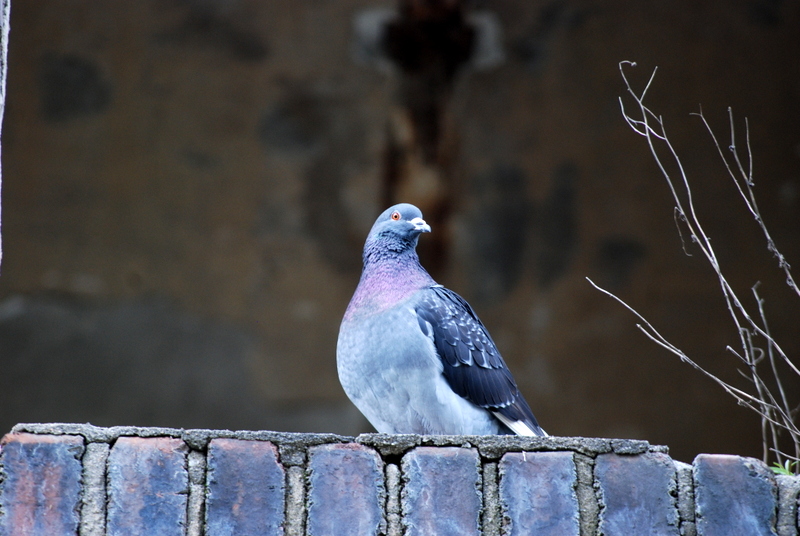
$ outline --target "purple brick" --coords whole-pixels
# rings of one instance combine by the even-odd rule
[[[700,454],[694,461],[695,494],[696,500],[696,525],[699,536],[725,536],[742,534],[750,536],[775,535],[775,527],[777,507],[777,488],[773,474],[763,463],[755,459],[729,455],[716,455]]]
[[[309,500],[307,530],[311,536],[376,535],[383,529],[383,513],[382,508],[384,503],[383,464],[378,454],[370,448],[354,443],[320,445],[309,449]]]
[[[253,536],[283,535],[284,495],[284,470],[278,459],[277,449],[271,442],[228,439],[213,439],[208,446],[207,471],[206,536]]]
[[[676,468],[671,458],[663,453],[647,453],[639,455],[604,454],[597,456],[595,463],[595,475],[601,497],[600,532],[606,536],[638,534],[679,536],[679,518],[676,501]]]
[[[535,453],[506,453],[499,463],[500,479],[499,492],[505,520],[508,525],[507,535],[515,536],[535,535],[540,536],[576,536],[580,535],[578,502],[576,494],[577,476],[572,452],[539,452]]]
[[[76,535],[78,531],[82,472],[81,458],[84,450],[83,437],[66,435],[57,436],[19,433],[6,435],[0,442],[0,536],[22,536],[47,534],[49,536]]]
[[[404,485],[401,499],[403,516],[407,536],[467,536],[480,534],[480,514],[482,506],[480,486],[480,460],[476,449],[452,447],[417,447],[403,457],[402,466]]]
[[[108,462],[108,536],[122,535],[131,536],[148,536],[157,534],[161,536],[182,536],[186,520],[188,485],[188,475],[186,467],[186,445],[179,439],[158,437],[154,438],[120,437],[110,451]]]

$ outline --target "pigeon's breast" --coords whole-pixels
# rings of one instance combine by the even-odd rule
[[[360,373],[368,375],[377,374],[391,368],[437,368],[441,374],[442,364],[436,355],[432,340],[420,329],[415,310],[409,298],[391,307],[377,307],[368,314],[361,312],[343,320],[340,330],[337,353],[358,368]]]
[[[347,395],[379,431],[386,431],[390,422],[392,430],[396,428],[398,423],[406,423],[416,418],[410,414],[412,401],[417,402],[423,395],[414,391],[442,375],[442,365],[435,353],[432,341],[420,330],[414,309],[406,303],[372,315],[356,317],[342,322],[337,347],[337,367],[340,381]]]

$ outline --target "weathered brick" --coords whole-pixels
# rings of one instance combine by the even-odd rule
[[[696,508],[696,523],[698,536],[722,536],[739,535],[757,536],[776,535],[775,528],[777,505],[777,491],[774,475],[760,460],[730,455],[716,455],[700,454],[694,461],[694,469]]]
[[[375,535],[384,529],[383,509],[385,494],[383,479],[383,464],[377,452],[367,447],[354,443],[344,443],[315,446],[309,449],[309,499],[307,528],[308,534],[313,536],[366,535]]]
[[[500,476],[500,498],[504,515],[505,534],[513,536],[533,535],[542,536],[576,536],[580,534],[578,501],[576,496],[577,476],[572,452],[536,452],[534,453],[508,453],[503,456],[499,464]]]
[[[606,536],[638,534],[680,536],[679,519],[676,501],[676,471],[674,463],[665,453],[647,453],[636,456],[612,454],[604,454],[597,457],[595,463],[595,474],[601,499],[600,532]]]
[[[186,445],[179,439],[158,437],[154,438],[122,437],[117,440],[110,452],[108,462],[108,535],[145,536],[155,535],[164,536],[182,536],[186,520],[188,485],[188,474],[186,468]]]
[[[476,449],[453,447],[417,447],[405,455],[402,460],[404,486],[401,499],[403,518],[407,536],[467,536],[480,534],[480,514],[482,505],[480,487],[480,461]]]
[[[82,471],[81,459],[84,449],[82,437],[66,435],[37,435],[25,433],[13,433],[5,436],[0,443],[0,536],[46,535],[51,536],[74,535],[78,532]]]
[[[206,535],[211,536],[222,536],[283,535],[284,495],[284,470],[278,459],[278,450],[271,442],[230,439],[215,439],[209,443],[207,465]]]

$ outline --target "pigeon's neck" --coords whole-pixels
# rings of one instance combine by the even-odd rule
[[[345,320],[355,316],[375,314],[394,306],[408,298],[419,290],[436,283],[420,264],[416,252],[412,249],[401,252],[382,250],[365,250],[364,259],[364,266],[359,284],[345,314]]]

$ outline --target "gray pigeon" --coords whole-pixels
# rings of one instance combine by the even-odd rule
[[[367,238],[363,253],[363,270],[359,284],[346,310],[340,329],[337,348],[337,365],[340,381],[347,395],[380,433],[485,435],[490,434],[547,435],[537,422],[485,327],[467,302],[457,294],[436,283],[420,264],[415,250],[420,233],[432,231],[417,207],[409,204],[398,204],[388,209],[378,217]]]

